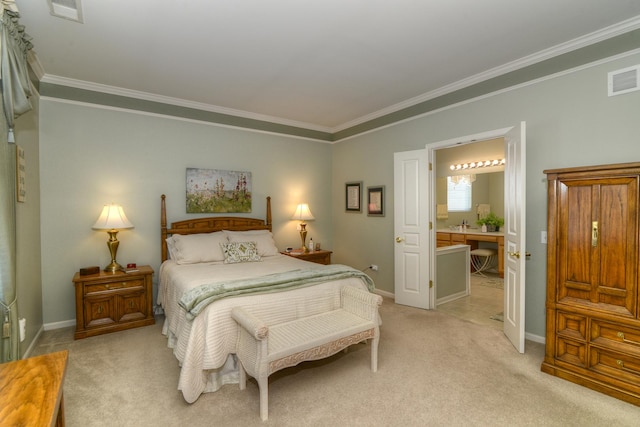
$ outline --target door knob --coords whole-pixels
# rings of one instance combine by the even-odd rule
[[[401,243],[404,239],[400,237],[396,237],[396,239],[395,239],[397,243]]]
[[[519,259],[521,255],[519,251],[517,252],[508,252],[508,255],[511,256],[515,257]],[[529,252],[525,252],[525,256],[528,257],[532,256],[531,255]]]

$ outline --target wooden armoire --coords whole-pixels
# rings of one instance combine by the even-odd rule
[[[639,272],[639,225],[640,163],[630,163],[549,170],[545,171],[548,181],[548,232],[546,322],[546,348],[542,371],[640,406],[640,349]]]

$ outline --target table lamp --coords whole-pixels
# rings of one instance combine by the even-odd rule
[[[134,227],[127,218],[121,206],[113,204],[109,205],[105,205],[98,219],[91,229],[97,230],[106,230],[109,235],[109,239],[107,242],[111,257],[111,263],[105,267],[104,271],[113,273],[120,270],[123,270],[122,266],[116,262],[116,256],[119,243],[117,236],[118,231],[122,229],[130,229]]]
[[[306,228],[306,221],[315,219],[311,212],[307,203],[300,203],[297,207],[295,212],[291,219],[300,221],[300,235],[302,246],[301,250],[306,253],[310,251],[306,246],[305,242],[307,233]]]

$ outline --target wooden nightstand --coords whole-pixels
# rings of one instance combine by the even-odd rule
[[[121,271],[114,273],[101,271],[97,274],[82,276],[77,272],[73,279],[76,291],[76,326],[75,339],[79,339],[106,333],[154,324],[152,301],[152,283],[153,269],[149,266],[139,266],[136,271],[127,273]]]
[[[305,253],[298,251],[286,252],[282,252],[282,254],[290,256],[315,263],[327,265],[331,264],[331,257],[332,251],[322,250],[318,250]]]

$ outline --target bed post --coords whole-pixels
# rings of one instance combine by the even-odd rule
[[[267,205],[266,220],[266,224],[268,227],[269,231],[272,231],[272,223],[271,204],[271,197],[269,196],[267,196]]]
[[[166,241],[167,237],[167,229],[166,206],[166,197],[163,193],[161,196],[161,258],[162,262],[167,261],[167,245]]]

